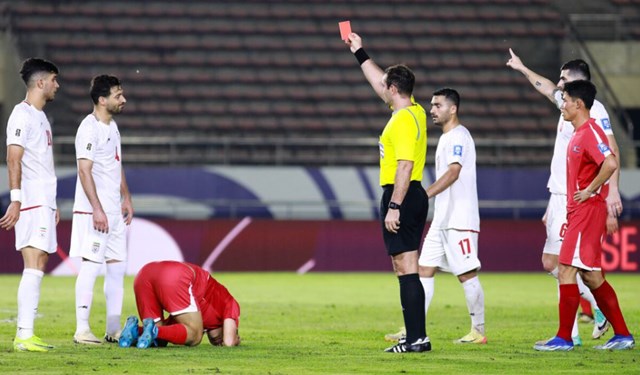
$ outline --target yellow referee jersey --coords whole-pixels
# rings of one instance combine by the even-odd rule
[[[380,186],[394,184],[398,160],[406,160],[413,161],[413,168],[411,176],[411,181],[420,181],[422,180],[427,148],[426,113],[423,107],[413,101],[413,105],[393,112],[392,116],[386,125],[379,139],[380,161]]]

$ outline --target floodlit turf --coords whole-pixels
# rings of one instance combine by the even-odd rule
[[[437,275],[435,295],[429,312],[428,331],[433,344],[433,352],[414,354],[391,354],[381,352],[388,345],[383,340],[383,334],[396,330],[401,324],[397,280],[390,274],[315,274],[299,275],[287,273],[225,273],[216,276],[237,298],[241,306],[240,333],[244,343],[238,348],[211,347],[206,341],[194,348],[171,346],[159,349],[122,349],[114,345],[91,347],[72,344],[75,325],[74,298],[74,278],[48,277],[44,278],[39,317],[36,321],[36,333],[57,348],[51,353],[13,353],[11,343],[15,333],[16,294],[19,276],[0,276],[0,372],[8,374],[44,373],[79,374],[105,373],[114,374],[209,374],[213,373],[250,374],[300,374],[311,373],[412,374],[581,373],[637,374],[640,370],[640,349],[622,352],[599,352],[591,347],[604,341],[589,338],[593,326],[581,324],[580,330],[585,346],[568,353],[539,353],[531,349],[535,341],[553,336],[557,328],[557,290],[553,278],[543,274],[484,274],[480,276],[485,290],[488,346],[459,346],[451,342],[469,332],[469,322],[462,290],[455,278],[447,274]],[[612,275],[607,276],[617,292],[630,329],[640,337],[640,275]],[[91,324],[95,334],[101,336],[104,332],[104,302],[101,280],[97,281]],[[131,278],[127,278],[123,320],[135,311]]]

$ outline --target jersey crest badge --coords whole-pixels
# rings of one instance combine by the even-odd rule
[[[453,155],[456,156],[462,156],[463,145],[455,145],[453,148]]]
[[[604,143],[599,143],[598,146],[598,148],[602,154],[604,154],[610,150],[608,146]]]

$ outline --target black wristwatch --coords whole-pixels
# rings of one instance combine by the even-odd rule
[[[399,210],[401,207],[400,205],[394,202],[390,202],[388,206],[389,209]]]

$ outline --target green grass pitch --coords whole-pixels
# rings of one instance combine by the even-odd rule
[[[39,317],[36,321],[36,334],[57,347],[50,353],[13,353],[12,342],[15,332],[16,293],[19,275],[0,275],[0,372],[4,374],[139,374],[352,374],[412,374],[581,373],[640,374],[640,357],[638,349],[621,352],[601,352],[592,347],[604,340],[591,340],[592,325],[580,325],[584,346],[568,353],[540,353],[531,349],[535,341],[553,336],[557,328],[557,290],[554,279],[544,274],[481,274],[481,281],[485,291],[488,344],[480,346],[459,346],[451,342],[468,332],[470,324],[461,286],[452,275],[437,274],[435,295],[429,314],[427,327],[433,346],[433,352],[414,354],[391,354],[381,352],[388,345],[383,340],[383,334],[396,330],[402,324],[397,279],[390,273],[347,273],[298,275],[290,273],[226,273],[215,275],[238,300],[241,306],[240,334],[244,342],[237,348],[212,347],[206,341],[194,348],[175,346],[142,350],[134,348],[123,349],[113,345],[90,347],[72,344],[75,325],[74,298],[74,277],[47,277],[43,280]],[[640,275],[611,274],[607,277],[616,290],[630,330],[638,336],[640,324]],[[100,278],[96,284],[91,322],[95,335],[104,334],[104,300]],[[135,311],[131,277],[126,279],[123,320]],[[611,330],[604,338],[611,338]]]

